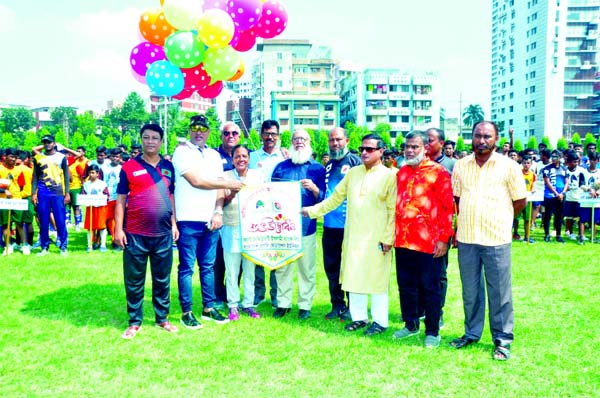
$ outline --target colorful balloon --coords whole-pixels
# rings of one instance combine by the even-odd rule
[[[175,28],[169,24],[169,23],[165,18],[163,11],[159,8],[150,8],[142,13],[139,24],[139,30],[143,37],[151,43],[163,46],[166,39],[169,35],[175,31]]]
[[[218,9],[210,9],[203,14],[198,24],[198,34],[202,42],[207,46],[211,48],[223,48],[227,46],[233,37],[235,29],[234,23],[229,15],[225,11]]]
[[[170,35],[165,42],[164,49],[166,56],[173,64],[182,68],[190,68],[196,66],[201,63],[204,57],[205,49],[204,44],[200,42],[198,36],[191,31],[177,31]]]
[[[204,4],[204,10],[216,9],[220,9],[226,12],[228,0],[206,0]]]
[[[180,100],[184,100],[192,96],[194,92],[194,90],[187,89],[183,89],[179,94],[172,96],[175,99]]]
[[[193,68],[181,69],[184,76],[184,89],[195,91],[203,90],[205,88],[210,84],[211,78],[204,68],[204,66],[201,62],[201,64]]]
[[[144,75],[140,75],[137,73],[136,73],[132,68],[131,73],[135,80],[144,85],[147,85],[145,74]]]
[[[216,82],[212,84],[204,89],[198,92],[199,95],[204,98],[214,98],[218,96],[221,92],[223,89],[223,82],[221,81],[216,81]]]
[[[260,0],[229,0],[227,4],[227,12],[231,17],[235,25],[238,30],[247,30],[256,25],[261,16],[263,5]]]
[[[145,78],[146,73],[149,66],[156,61],[162,60],[166,59],[165,52],[161,46],[148,42],[142,42],[133,48],[130,55],[130,64],[134,72],[138,75],[140,75]]]
[[[243,75],[245,71],[245,66],[242,60],[240,60],[240,65],[237,72],[230,78],[229,77],[228,81],[235,81],[240,79]]]
[[[256,34],[253,28],[245,31],[237,31],[233,38],[231,43],[231,47],[240,52],[244,52],[248,51],[252,49],[256,43]]]
[[[281,2],[277,0],[268,0],[263,3],[263,7],[261,16],[255,27],[256,35],[263,38],[272,38],[282,33],[287,25],[288,16],[285,8]]]
[[[146,74],[146,80],[149,87],[154,94],[162,96],[172,96],[181,92],[184,88],[184,78],[181,70],[170,62],[165,60],[157,61],[150,65]]]
[[[190,30],[196,27],[200,18],[204,11],[203,8],[204,3],[203,0],[165,0],[163,5],[164,15],[171,25],[181,30]]]
[[[214,80],[226,80],[232,77],[238,70],[240,63],[240,55],[235,50],[230,47],[224,48],[209,48],[206,52],[203,64],[206,71]]]

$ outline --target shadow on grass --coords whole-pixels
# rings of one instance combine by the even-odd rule
[[[21,310],[23,314],[31,317],[55,320],[65,320],[77,326],[110,327],[121,328],[127,318],[125,304],[125,293],[122,285],[85,284],[77,287],[59,289],[49,293],[40,295],[27,302]],[[145,308],[152,308],[152,301],[144,304]]]

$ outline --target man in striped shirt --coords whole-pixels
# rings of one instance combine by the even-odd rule
[[[473,128],[473,154],[457,161],[452,174],[453,191],[458,210],[456,239],[458,243],[458,257],[462,287],[463,302],[465,317],[465,335],[452,341],[450,345],[459,349],[478,341],[481,337],[484,325],[486,288],[483,283],[485,275],[489,305],[489,319],[492,336],[495,346],[493,358],[497,360],[507,360],[510,355],[510,345],[513,340],[514,316],[512,300],[511,275],[511,230],[514,214],[518,214],[526,205],[526,188],[519,165],[509,158],[495,152],[498,139],[498,128],[493,122],[482,121],[475,124]]]

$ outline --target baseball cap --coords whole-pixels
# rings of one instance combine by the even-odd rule
[[[55,142],[55,140],[54,136],[50,134],[45,134],[41,139],[42,142],[46,141],[51,142]]]
[[[202,126],[208,128],[210,128],[208,121],[208,119],[203,115],[195,115],[191,117],[190,122],[190,127],[193,126],[197,125]]]

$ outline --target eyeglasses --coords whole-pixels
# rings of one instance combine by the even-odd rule
[[[192,132],[201,132],[203,133],[208,131],[209,129],[208,127],[200,125],[193,125],[189,127]]]
[[[222,134],[227,137],[231,136],[229,135],[236,137],[234,136],[239,136],[239,132],[235,131],[223,131]]]
[[[299,142],[303,143],[309,140],[307,139],[309,138],[301,137],[293,137],[292,140],[292,142]]]
[[[262,132],[261,135],[267,137],[274,137],[272,138],[279,136],[279,133],[269,132]]]
[[[380,148],[368,147],[364,147],[362,146],[358,148],[359,152],[362,153],[364,151],[368,152],[366,153],[371,153],[377,150],[382,149]]]

